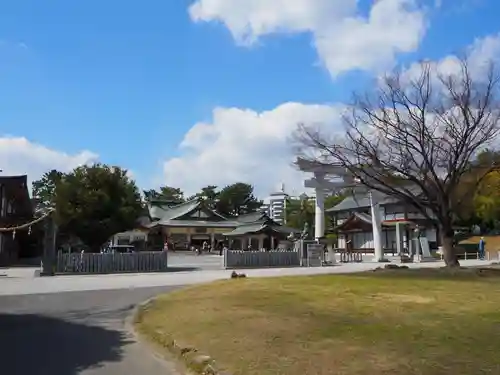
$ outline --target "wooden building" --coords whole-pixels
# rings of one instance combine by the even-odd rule
[[[229,238],[232,243],[231,247],[245,249],[250,245],[253,248],[266,247],[270,248],[278,243],[281,238],[290,233],[291,229],[286,228],[271,219],[263,211],[229,218],[208,207],[203,200],[197,199],[174,205],[160,202],[150,202],[149,207],[149,215],[152,222],[142,225],[149,230],[147,241],[154,247],[160,247],[165,240],[173,244],[175,249],[188,249],[192,246],[201,247],[205,241],[214,248]]]
[[[240,248],[243,249],[249,248],[254,249],[275,249],[281,241],[286,239],[292,233],[298,233],[298,230],[284,226],[269,217],[266,213],[261,212],[251,213],[252,214],[242,215],[237,217],[238,226],[233,230],[224,234],[229,240],[234,245],[229,248],[236,249]]]
[[[435,220],[430,220],[426,218],[417,210],[390,196],[383,196],[379,198],[382,221],[382,244],[386,252],[396,252],[397,245],[398,231],[403,243],[403,247],[408,249],[412,240],[415,236],[415,228],[419,231],[419,236],[427,238],[431,249],[437,249],[439,242],[439,235]],[[338,248],[345,248],[349,240],[353,250],[372,252],[374,248],[373,240],[372,221],[370,213],[370,199],[368,195],[357,194],[356,196],[349,196],[333,208],[326,210],[327,215],[333,216],[334,227],[331,231],[338,234]]]
[[[10,228],[27,223],[33,218],[33,212],[27,184],[27,175],[20,176],[0,176],[0,228]],[[20,251],[20,241],[21,236],[26,235],[25,231],[13,232],[15,231],[0,231],[0,266],[4,266],[13,263],[18,259]]]

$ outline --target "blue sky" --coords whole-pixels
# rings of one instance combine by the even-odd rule
[[[376,68],[344,69],[334,77],[314,45],[314,38],[308,30],[283,30],[258,34],[253,45],[241,45],[228,27],[214,20],[216,11],[231,11],[217,5],[225,0],[211,0],[213,9],[196,19],[188,10],[193,1],[151,0],[145,2],[117,1],[17,0],[1,4],[0,21],[0,135],[4,140],[0,145],[0,168],[12,173],[28,173],[34,179],[46,168],[69,168],[82,161],[77,155],[85,150],[98,154],[101,161],[129,168],[140,185],[145,188],[167,183],[190,190],[212,183],[225,184],[239,178],[254,183],[263,193],[284,180],[295,189],[302,184],[292,172],[270,176],[269,169],[256,173],[254,169],[266,162],[288,169],[291,160],[283,144],[272,148],[267,141],[278,142],[277,130],[266,139],[259,138],[257,143],[268,145],[264,149],[251,145],[254,139],[248,132],[243,139],[232,139],[248,148],[246,156],[217,142],[200,144],[189,149],[179,148],[186,134],[196,123],[203,122],[206,128],[215,127],[214,109],[219,107],[221,119],[244,123],[250,128],[264,110],[269,115],[282,104],[291,102],[303,105],[330,104],[348,100],[352,92],[371,84]],[[414,47],[403,48],[389,64],[407,65],[421,58],[438,59],[464,49],[476,39],[498,34],[500,3],[492,0],[443,0],[439,8],[431,0],[414,4],[416,9],[422,11],[425,30]],[[247,162],[220,168],[214,152],[200,156],[203,149],[216,147],[221,159],[247,158]],[[374,2],[364,0],[353,14],[360,17],[368,15]],[[12,142],[21,136],[27,139],[22,152]],[[263,125],[266,129],[275,125],[272,117]],[[51,153],[45,162],[39,148]],[[245,119],[245,111],[254,111],[256,115]],[[312,4],[328,3],[328,0],[310,0]],[[237,18],[245,24],[245,12]],[[227,114],[228,108],[233,108],[235,113]]]

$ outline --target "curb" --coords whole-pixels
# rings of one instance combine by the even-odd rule
[[[157,296],[155,296],[144,301],[134,306],[131,313],[125,318],[124,325],[125,331],[132,336],[133,339],[140,345],[145,347],[149,353],[156,359],[168,364],[169,369],[176,372],[167,371],[169,375],[191,375],[184,368],[180,368],[182,364],[179,363],[173,356],[169,357],[171,351],[164,352],[155,347],[154,342],[145,339],[135,328],[134,323],[141,310],[151,304],[156,300]]]
[[[158,355],[165,358],[165,351],[174,358],[170,360],[176,360],[175,366],[178,370],[179,361],[182,368],[183,373],[187,375],[191,374],[202,375],[232,375],[227,372],[218,370],[214,359],[207,355],[201,353],[195,347],[188,345],[182,345],[174,339],[165,336],[163,332],[156,332],[157,335],[161,336],[164,340],[156,340],[152,337],[148,340],[136,330],[134,324],[142,310],[153,303],[159,296],[155,296],[142,302],[134,307],[132,313],[126,318],[125,323],[126,330],[131,333],[136,340],[140,343],[146,342],[151,349]],[[159,350],[160,345],[164,351]]]

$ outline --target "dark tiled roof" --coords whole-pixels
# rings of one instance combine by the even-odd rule
[[[356,195],[349,195],[341,202],[335,206],[331,208],[326,210],[326,212],[334,212],[347,211],[365,208],[370,208],[370,199],[367,193],[363,194],[359,193],[354,194]],[[379,199],[381,205],[394,204],[400,202],[400,200],[398,197],[392,196],[379,192],[375,193],[380,197]],[[408,187],[407,189],[414,194],[418,194],[418,187]]]
[[[338,227],[333,228],[333,231],[336,231],[344,229],[345,227],[349,227],[351,225],[356,225],[356,223],[362,223],[363,225],[368,224],[366,225],[372,226],[372,219],[371,215],[364,213],[357,212],[353,212],[353,214],[347,219],[337,226]],[[384,221],[381,223],[383,227],[390,226]]]
[[[362,221],[367,223],[372,224],[372,219],[371,215],[369,215],[365,213],[361,213],[355,212],[354,215],[355,216]]]

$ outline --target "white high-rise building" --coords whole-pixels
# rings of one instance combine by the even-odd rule
[[[277,222],[281,224],[286,224],[286,202],[289,197],[289,195],[285,193],[285,189],[284,184],[281,184],[281,190],[277,192],[271,193],[270,196],[264,199],[264,204],[261,209],[268,214],[270,218]]]
[[[291,195],[286,193],[284,184],[281,184],[279,191],[272,193],[266,198],[264,199],[264,203],[262,207],[261,206],[261,211],[265,212],[271,218],[275,221],[281,224],[286,225],[287,221],[286,213],[287,203],[291,200],[310,200],[314,202],[316,196],[312,195],[308,195],[304,193],[298,196],[296,195]]]

